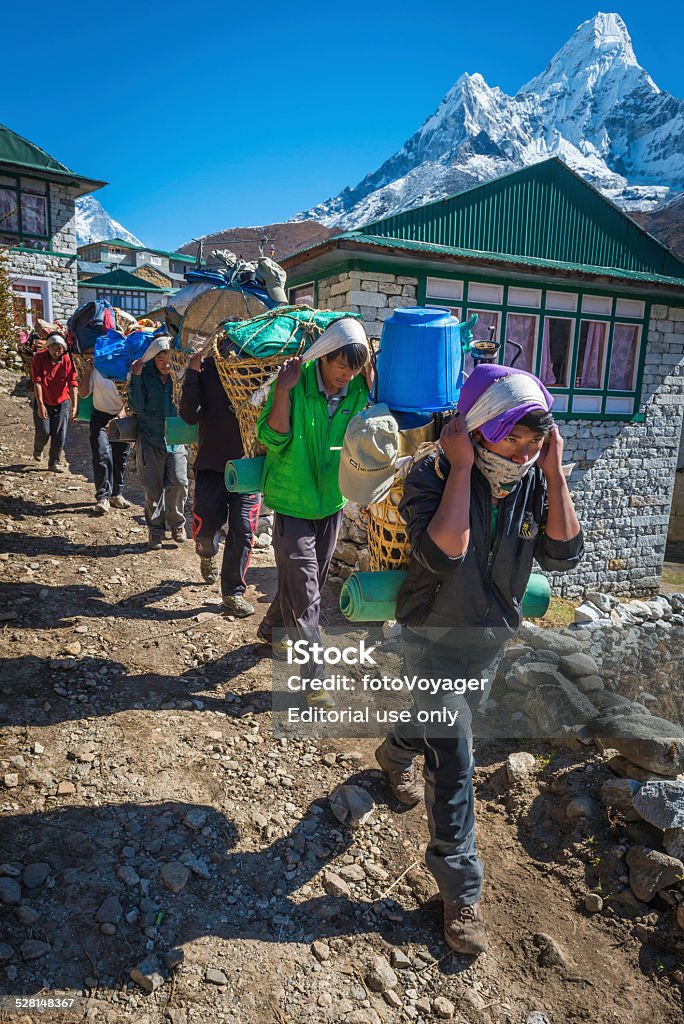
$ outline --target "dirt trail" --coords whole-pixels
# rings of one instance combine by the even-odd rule
[[[607,901],[605,913],[589,915],[583,901],[619,848],[621,834],[600,821],[589,828],[561,822],[553,810],[564,792],[594,792],[607,773],[593,750],[530,748],[540,765],[530,784],[513,793],[501,781],[508,748],[502,744],[479,749],[477,777],[479,838],[487,873],[486,904],[492,951],[475,961],[446,953],[423,859],[426,823],[421,807],[400,814],[387,800],[369,741],[274,740],[270,727],[270,662],[254,634],[276,584],[272,553],[256,550],[249,576],[258,611],[253,620],[231,621],[220,614],[218,590],[202,585],[192,544],[147,553],[139,490],[133,476],[126,485],[134,508],[95,518],[86,427],[72,427],[68,445],[69,474],[55,476],[31,463],[31,410],[15,375],[0,373],[0,711],[4,723],[0,761],[3,830],[0,842],[0,921],[0,993],[33,996],[64,989],[83,993],[79,1010],[37,1015],[23,1008],[24,1020],[257,1024],[417,1022],[448,1018],[463,1024],[624,1024],[673,1024],[682,1020],[682,995],[674,959],[647,910]],[[378,804],[370,822],[352,834],[336,823],[326,799],[336,783],[364,784]],[[364,983],[373,955],[395,953],[397,983],[382,996]],[[335,623],[337,593],[329,593],[325,613]],[[142,963],[143,988],[129,974]]]

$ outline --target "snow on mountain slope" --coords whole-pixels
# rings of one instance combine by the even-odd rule
[[[79,246],[98,241],[102,241],[114,238],[118,238],[136,245],[144,245],[140,240],[109,215],[98,200],[93,195],[87,195],[76,200],[76,213],[77,245]]]
[[[292,219],[312,218],[330,226],[352,228],[452,193],[551,156],[558,156],[624,209],[654,209],[684,187],[684,102],[661,90],[638,63],[624,22],[618,14],[599,14],[579,27],[542,73],[523,86],[514,97],[488,85],[480,74],[463,74],[416,133],[376,171],[366,176],[360,183]]]

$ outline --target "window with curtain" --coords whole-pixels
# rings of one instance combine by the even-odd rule
[[[605,355],[608,333],[608,323],[582,320],[580,326],[577,366],[575,380],[575,389],[600,389],[603,385]]]
[[[47,201],[45,195],[22,192],[21,197],[21,205],[22,227],[24,234],[46,236],[48,232],[47,215]]]
[[[506,365],[512,365],[515,358],[515,368],[525,370],[529,372],[534,372],[535,360],[535,346],[537,331],[537,317],[533,315],[509,313],[507,317],[505,330],[506,338],[506,345],[503,360]],[[513,342],[522,347],[522,351],[518,356],[518,350],[508,342]]]
[[[608,387],[613,390],[633,390],[635,385],[636,372],[638,364],[639,344],[641,331],[640,325],[633,324],[615,323],[614,328]]]
[[[542,354],[540,378],[546,386],[568,387],[571,347],[574,325],[574,321],[567,318],[547,317],[544,321],[542,340]]]
[[[314,299],[315,287],[313,281],[309,283],[288,289],[288,296],[290,304],[295,305],[306,305],[314,307],[315,303]]]
[[[495,311],[486,311],[473,309],[469,309],[467,315],[468,319],[476,312],[478,316],[478,321],[473,331],[474,340],[489,340],[492,336],[491,328],[493,328],[493,339],[498,341],[500,313]]]
[[[19,228],[19,219],[18,196],[17,192],[10,188],[0,187],[0,233],[9,232],[18,232]]]

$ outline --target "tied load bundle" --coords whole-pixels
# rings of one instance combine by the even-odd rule
[[[238,322],[226,322],[214,341],[214,358],[221,381],[238,420],[245,453],[249,457],[263,454],[264,450],[256,438],[256,422],[281,365],[288,357],[299,355],[316,359],[343,346],[350,341],[349,332],[345,327],[345,321],[359,321],[361,315],[314,309],[304,305],[280,307],[246,321]]]
[[[247,262],[228,250],[213,250],[205,265],[185,272],[187,284],[168,300],[165,315],[166,323],[173,342],[171,353],[171,370],[174,389],[174,402],[179,405],[185,371],[192,356],[196,354],[206,355],[210,352],[213,338],[220,325],[228,321],[250,319],[269,309],[287,302],[285,291],[286,273],[273,259],[263,256],[257,261]]]
[[[103,377],[114,382],[124,402],[127,401],[128,380],[132,363],[139,359],[146,361],[153,358],[164,346],[161,339],[166,337],[161,330],[156,333],[136,329],[126,336],[114,329],[110,329],[96,341],[93,351],[93,366]]]

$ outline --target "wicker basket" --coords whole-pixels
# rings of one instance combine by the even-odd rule
[[[170,369],[172,381],[174,405],[179,408],[182,392],[183,380],[186,367],[193,353],[189,350],[172,348],[170,351]]]
[[[411,551],[406,525],[399,513],[398,507],[403,494],[404,480],[397,480],[393,485],[387,497],[381,502],[369,506],[368,527],[368,543],[370,571],[379,571],[404,568],[408,563]]]
[[[399,512],[399,505],[403,495],[404,478],[395,480],[389,493],[383,501],[369,506],[368,525],[368,540],[370,571],[379,571],[404,568],[410,560],[411,548],[405,523]],[[430,421],[422,426],[400,431],[399,455],[411,455],[416,462],[433,447],[433,442],[436,434],[434,421]]]
[[[236,414],[246,457],[251,457],[265,453],[265,448],[256,439],[256,423],[262,408],[254,405],[252,401],[252,394],[264,385],[271,376],[278,371],[287,356],[281,355],[267,359],[245,358],[230,354],[226,357],[220,353],[219,340],[223,333],[222,329],[214,336],[213,351],[214,359],[223,387]]]

